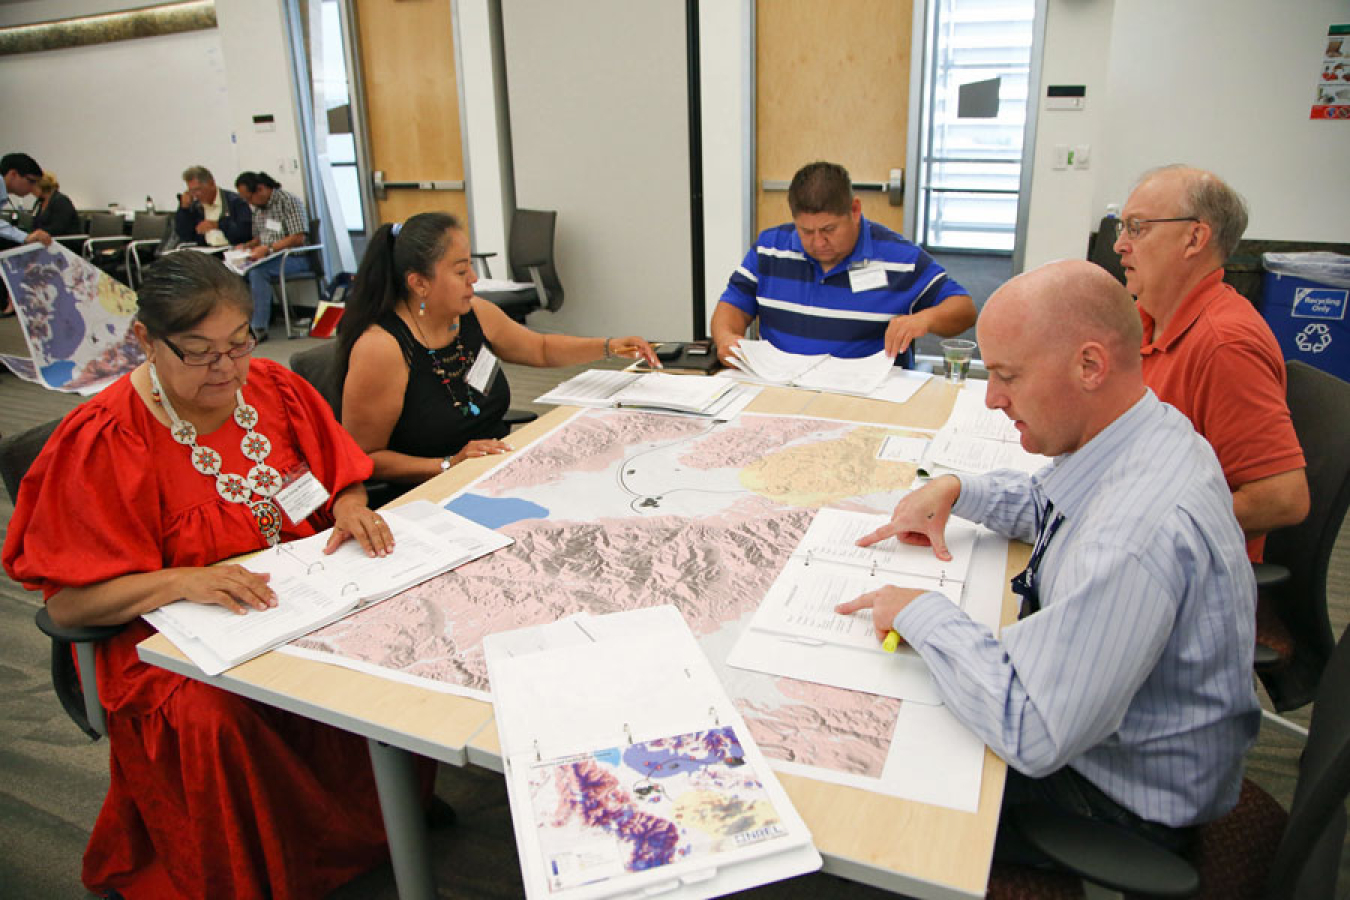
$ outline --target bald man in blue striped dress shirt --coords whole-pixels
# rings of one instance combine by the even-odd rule
[[[1252,677],[1255,587],[1230,494],[1213,451],[1180,412],[1158,400],[1141,380],[1139,318],[1129,294],[1104,271],[1084,261],[1053,263],[1011,280],[991,298],[977,326],[989,378],[986,404],[1010,416],[1026,450],[1055,458],[1035,475],[1003,470],[980,476],[943,476],[900,501],[890,523],[859,542],[868,545],[891,537],[932,546],[938,557],[949,559],[942,534],[950,513],[985,525],[1001,535],[1033,543],[1034,565],[1013,584],[1023,596],[1022,618],[995,636],[940,593],[885,587],[839,607],[842,614],[871,607],[879,638],[893,628],[924,658],[949,709],[1011,766],[1004,806],[1036,799],[1119,824],[1173,850],[1185,850],[1194,827],[1229,811],[1238,797],[1244,754],[1258,733],[1260,714]],[[1008,827],[1001,827],[996,858],[1022,862],[1041,861]]]

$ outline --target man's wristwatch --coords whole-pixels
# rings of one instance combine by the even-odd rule
[[[452,456],[444,456],[440,463],[440,468],[442,472],[448,471],[452,466]]]

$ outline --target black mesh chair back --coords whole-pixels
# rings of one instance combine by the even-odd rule
[[[93,238],[122,236],[125,232],[123,216],[111,213],[95,212],[89,215],[88,235]]]
[[[1299,361],[1288,361],[1288,402],[1294,427],[1306,458],[1311,509],[1303,523],[1269,533],[1265,547],[1265,562],[1287,567],[1291,579],[1274,592],[1272,608],[1293,639],[1293,656],[1286,665],[1258,673],[1277,710],[1293,710],[1311,702],[1335,643],[1328,616],[1326,594],[1327,575],[1332,551],[1350,503],[1350,408],[1350,384]]]
[[[86,628],[64,628],[53,623],[44,606],[38,610],[36,618],[39,628],[52,638],[50,665],[53,688],[63,708],[75,724],[93,740],[98,740],[105,728],[101,707],[92,715],[88,704],[97,702],[97,690],[93,678],[92,651],[85,657],[91,664],[86,667],[90,674],[89,689],[82,683],[71,650],[72,643],[93,643],[113,636],[123,630],[121,625]],[[24,476],[61,420],[57,419],[0,440],[0,476],[12,500],[17,501],[19,488]]]
[[[337,341],[331,340],[318,346],[294,354],[290,361],[291,368],[314,387],[333,410],[334,416],[340,420],[341,412],[342,385],[340,379]]]
[[[1288,823],[1271,866],[1266,897],[1293,897],[1299,900],[1331,900],[1335,895],[1347,824],[1345,802],[1350,793],[1350,627],[1335,646],[1327,663],[1314,701],[1308,739],[1302,755]]]
[[[554,262],[554,242],[557,212],[517,208],[511,223],[509,246],[510,260],[513,280],[526,282],[533,281],[535,271],[548,296],[538,299],[541,306],[555,312],[563,303],[563,288]]]

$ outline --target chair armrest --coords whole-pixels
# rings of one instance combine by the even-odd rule
[[[532,411],[519,409],[509,409],[503,416],[502,421],[509,426],[525,425],[538,419],[538,414]]]
[[[294,253],[301,253],[313,251],[322,250],[324,246],[321,242],[317,244],[312,244],[295,247],[284,248],[279,254],[284,257]]]
[[[1258,590],[1273,588],[1282,585],[1290,580],[1291,576],[1290,570],[1281,565],[1269,563],[1253,563],[1252,566]]]
[[[496,252],[488,251],[490,252],[475,252],[471,253],[474,268],[478,270],[478,263],[482,262],[482,277],[488,278],[492,278],[490,264],[487,262],[488,258],[497,256]]]
[[[126,243],[130,242],[130,238],[125,236],[106,236],[104,237],[95,237],[87,238],[84,242],[82,250],[83,255],[88,259],[92,259],[94,251],[98,249],[96,245],[117,243],[119,247]]]
[[[126,625],[90,626],[58,626],[51,618],[45,605],[37,611],[35,618],[37,625],[42,632],[55,640],[65,643],[91,643],[101,641],[115,636],[125,629]]]
[[[1017,804],[1003,813],[1014,817],[1013,824],[1030,844],[1060,866],[1093,883],[1127,894],[1142,894],[1162,898],[1189,898],[1199,891],[1200,881],[1197,870],[1185,859],[1118,826],[1084,817],[1044,804]]]

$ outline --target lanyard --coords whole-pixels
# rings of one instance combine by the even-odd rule
[[[1054,515],[1054,507],[1052,502],[1047,502],[1044,513],[1039,516],[1040,520],[1037,537],[1027,567],[1013,579],[1011,586],[1014,592],[1023,598],[1022,617],[1028,616],[1040,610],[1041,605],[1037,583],[1037,575],[1042,558],[1051,540],[1064,521],[1063,514]]]

